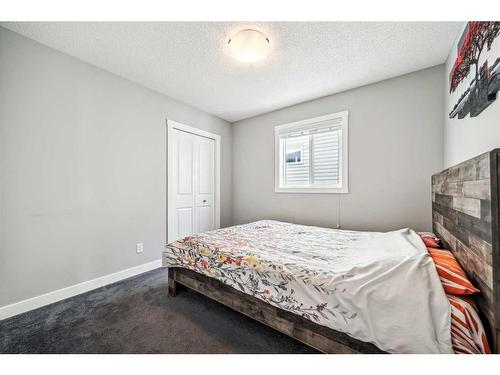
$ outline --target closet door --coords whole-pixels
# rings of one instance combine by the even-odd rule
[[[187,236],[195,232],[195,214],[194,210],[195,194],[194,167],[195,159],[194,155],[195,151],[194,136],[189,133],[174,129],[172,133],[173,138],[171,143],[172,151],[171,155],[173,159],[170,163],[169,179],[173,179],[171,183],[174,209],[170,210],[169,225],[172,225],[172,236],[171,241]]]
[[[215,229],[215,211],[214,206],[215,174],[215,144],[214,140],[176,129],[172,133],[171,152],[169,153],[172,159],[169,163],[169,179],[173,180],[169,185],[172,190],[172,203],[175,208],[169,210],[169,225],[171,229],[169,236],[169,242],[180,238],[205,231]]]
[[[204,232],[215,228],[214,192],[215,172],[215,140],[199,136],[195,136],[195,142],[196,156],[195,169],[196,175],[195,182],[196,186],[195,193],[195,204],[196,232]]]

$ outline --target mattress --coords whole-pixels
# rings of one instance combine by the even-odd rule
[[[452,353],[450,329],[450,306],[442,287],[433,262],[420,238],[414,231],[407,229],[384,233],[349,231],[299,225],[269,220],[261,221],[207,232],[185,238],[167,245],[164,255],[164,266],[187,268],[216,279],[236,289],[260,299],[270,304],[308,319],[316,323],[347,334],[359,340],[372,343],[383,350],[392,353]]]

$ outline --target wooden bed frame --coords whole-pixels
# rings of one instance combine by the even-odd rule
[[[495,149],[440,172],[432,176],[432,198],[433,230],[442,241],[445,247],[451,250],[471,280],[481,291],[475,298],[480,311],[481,318],[487,332],[490,345],[495,353],[500,353],[500,273],[499,210],[500,192],[499,188],[500,164],[500,149]]]
[[[324,353],[339,353],[344,354],[367,353],[385,353],[372,344],[357,340],[345,334],[315,323],[305,318],[273,306],[254,297],[239,291],[215,279],[187,269],[174,267],[168,269],[168,294],[172,297],[177,295],[178,283],[196,291],[243,314],[275,329],[295,339]]]
[[[432,176],[432,212],[433,230],[442,240],[445,246],[452,251],[472,281],[482,290],[476,298],[493,352],[499,353],[500,339],[500,282],[499,203],[500,149],[496,149],[441,172]],[[385,353],[374,345],[353,338],[345,334],[317,324],[309,320],[278,308],[228,286],[217,280],[186,269],[174,267],[168,269],[168,292],[171,297],[176,295],[179,283],[277,330],[324,353]]]

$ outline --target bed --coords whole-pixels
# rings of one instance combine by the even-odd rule
[[[188,237],[168,245],[163,255],[163,265],[168,267],[169,295],[175,296],[179,284],[189,287],[325,353],[453,353],[450,335],[450,305],[443,290],[433,262],[419,236],[409,228],[386,233],[376,232],[360,232],[305,226],[269,220],[262,221],[211,231]],[[441,194],[453,179],[473,176],[477,180],[486,173],[493,182],[496,165],[492,162],[487,171],[463,173],[448,170],[433,176],[433,221],[436,232],[447,246],[464,251],[452,234],[464,232],[458,223],[451,231],[448,221],[457,222],[452,213],[443,209]],[[477,299],[488,324],[490,340],[495,343],[496,334],[494,281]],[[468,263],[468,258],[457,256],[465,270],[476,281],[478,262],[483,260],[474,259],[474,267]],[[495,243],[493,229],[499,225],[488,216],[491,225],[492,257],[490,263],[498,262],[498,247]],[[497,201],[491,198],[480,206],[491,205],[490,211],[495,213]],[[484,168],[481,157],[472,160],[472,164]],[[489,160],[497,160],[498,152],[487,153]],[[497,189],[492,185],[491,192],[497,195]]]

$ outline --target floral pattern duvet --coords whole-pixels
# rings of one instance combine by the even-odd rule
[[[371,342],[383,350],[393,353],[452,353],[450,329],[450,308],[431,258],[418,235],[409,229],[385,233],[338,230],[265,220],[207,232],[185,238],[167,245],[162,264],[168,267],[184,267],[217,279],[230,286],[276,306],[363,341]]]

